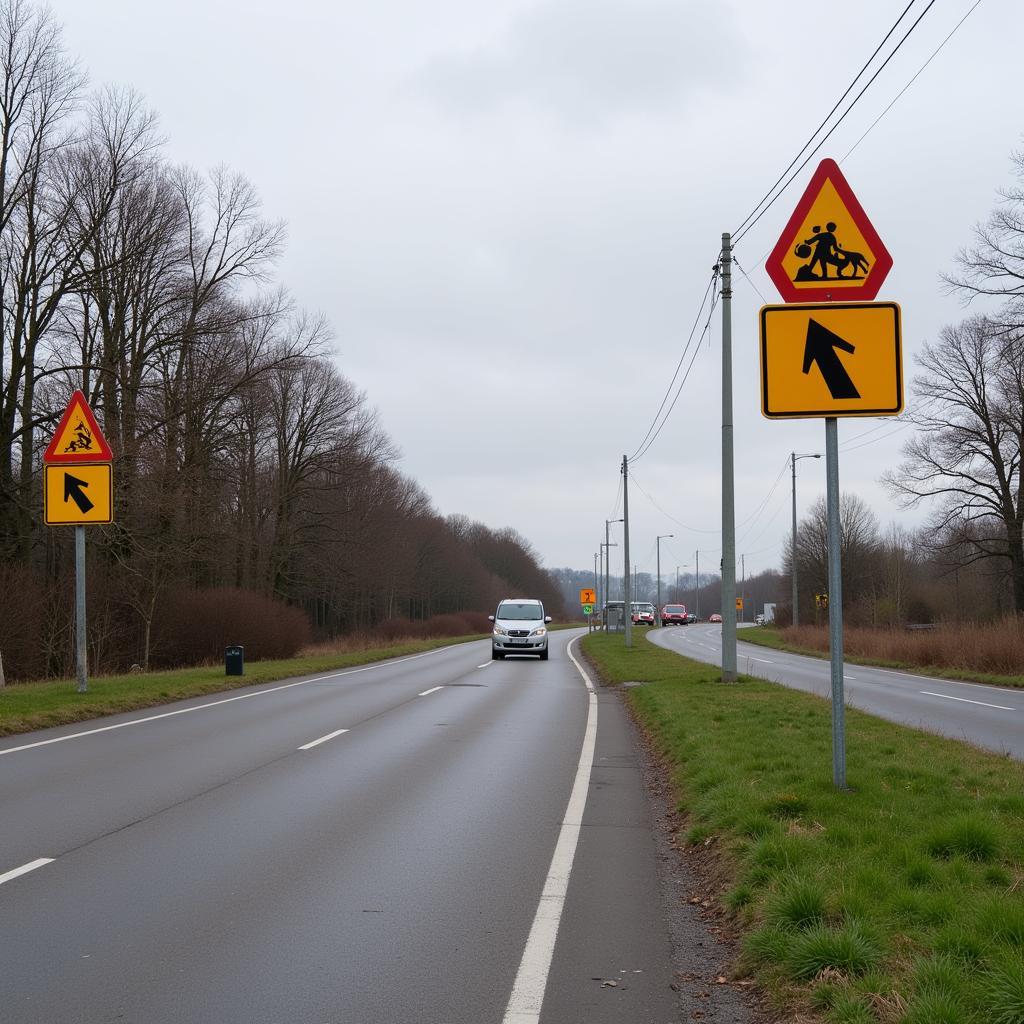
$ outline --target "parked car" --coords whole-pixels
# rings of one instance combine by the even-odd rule
[[[654,625],[655,621],[655,612],[653,604],[636,602],[632,604],[632,622],[637,625]]]
[[[692,624],[698,622],[698,616],[694,613],[690,612],[687,616],[687,620],[688,624]]]
[[[710,615],[708,621],[711,623],[722,623],[722,617],[720,613],[715,613]]]
[[[661,611],[661,617],[662,625],[684,625],[688,623],[689,617],[685,606],[680,604],[668,604],[663,607]]]
[[[495,614],[488,617],[493,624],[492,635],[492,660],[503,660],[507,654],[536,654],[543,660],[548,660],[548,647],[547,624],[552,621],[551,616],[546,616],[542,602],[535,599],[506,599],[501,601]]]

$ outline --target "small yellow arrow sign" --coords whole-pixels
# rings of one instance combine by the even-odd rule
[[[44,466],[44,521],[46,525],[78,525],[111,523],[113,519],[112,467],[110,463],[92,464],[48,465]]]

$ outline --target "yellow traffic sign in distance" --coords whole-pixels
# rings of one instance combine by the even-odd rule
[[[900,307],[895,303],[830,303],[769,305],[760,310],[760,346],[762,413],[769,418],[872,416],[898,415],[903,410],[903,385]]]
[[[735,604],[736,610],[743,610],[744,604],[743,598],[737,597],[735,600]]]
[[[592,605],[596,603],[596,591],[593,589],[588,589],[584,588],[579,591],[581,605]]]
[[[44,470],[44,521],[46,525],[78,525],[111,523],[113,518],[112,468],[110,463],[93,464],[45,465]]]

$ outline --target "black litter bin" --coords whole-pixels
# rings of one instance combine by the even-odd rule
[[[244,675],[244,646],[229,646],[225,648],[225,674],[228,676],[240,676]]]

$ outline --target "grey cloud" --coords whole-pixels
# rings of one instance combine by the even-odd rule
[[[525,11],[512,20],[504,34],[474,50],[435,57],[414,76],[411,87],[450,110],[463,114],[486,113],[506,105],[522,104],[572,122],[599,122],[610,116],[639,112],[654,113],[707,92],[731,90],[746,46],[729,9],[724,4],[681,0],[552,0]]]

